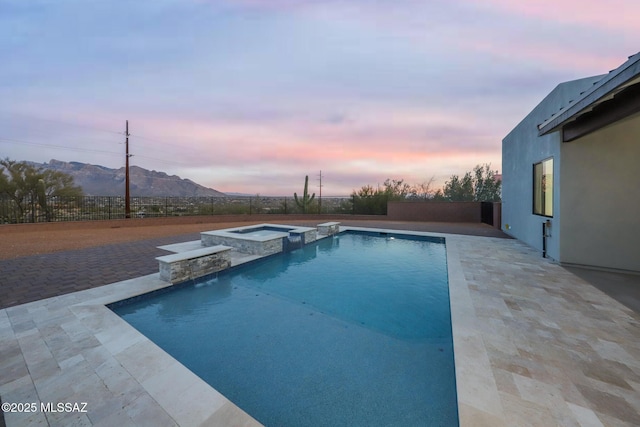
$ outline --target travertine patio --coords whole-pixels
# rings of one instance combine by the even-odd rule
[[[424,233],[446,237],[460,418],[462,426],[623,426],[640,425],[640,316],[564,269],[542,258],[534,251],[515,240],[431,233]],[[8,426],[36,425],[184,425],[256,425],[256,421],[239,409],[106,308],[104,304],[167,286],[154,274],[148,276],[0,310],[0,395],[4,403],[87,402],[86,412],[58,412],[4,413]]]

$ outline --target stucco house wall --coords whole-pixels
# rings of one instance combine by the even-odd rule
[[[563,187],[560,208],[561,213],[560,262],[635,271],[640,271],[640,165],[640,112],[576,140],[561,145],[562,167],[560,173]]]
[[[538,125],[557,111],[571,100],[577,98],[579,94],[602,77],[596,76],[563,83],[559,85],[532,110],[502,141],[502,163],[503,171],[502,184],[502,231],[541,251],[543,250],[542,223],[551,220],[551,235],[547,239],[547,256],[560,262],[560,247],[561,231],[559,225],[562,213],[560,208],[561,186],[562,177],[560,173],[560,166],[563,159],[561,136],[558,132],[538,137]],[[553,218],[533,214],[533,165],[550,157],[554,159],[553,206]]]

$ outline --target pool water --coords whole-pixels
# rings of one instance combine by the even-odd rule
[[[391,236],[349,233],[322,240],[290,253],[280,254],[235,268],[214,278],[117,304],[110,308],[245,411],[267,426],[391,426],[396,425],[457,426],[458,420],[445,248],[444,243]]]
[[[273,235],[275,232],[279,233],[288,232],[294,228],[281,227],[265,226],[260,226],[256,227],[244,228],[239,230],[231,231],[233,233],[252,236],[257,237],[261,237]]]
[[[258,230],[246,231],[238,232],[238,234],[241,234],[245,236],[262,237],[270,236],[274,235],[274,230],[268,230],[256,229]],[[284,231],[282,230],[281,230],[276,231],[281,233]]]

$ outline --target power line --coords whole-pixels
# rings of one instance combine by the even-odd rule
[[[148,140],[148,141],[157,142],[168,145],[172,145],[172,144],[166,141],[160,140],[153,138],[142,136],[138,134],[132,134],[130,135],[139,139]]]
[[[31,119],[39,121],[61,124],[68,126],[87,129],[117,135],[123,136],[125,132],[106,129],[94,126],[71,122],[69,121],[60,120],[45,118],[18,113],[2,112],[0,115],[19,117],[26,119]],[[180,146],[167,141],[138,134],[132,134],[129,136],[135,138],[159,143],[173,147],[180,148]],[[26,127],[32,129],[34,125],[28,124],[22,125],[16,124],[16,122],[12,120],[11,125],[13,127]]]
[[[124,135],[124,132],[120,132],[113,130],[105,129],[93,126],[77,123],[68,122],[60,120],[50,119],[46,119],[44,118],[15,113],[8,113],[7,115],[15,116],[47,122],[54,123],[81,128],[118,135]],[[148,141],[155,142],[172,147],[178,147],[175,144],[155,138],[150,138],[150,137],[137,134],[129,134],[129,136]],[[26,127],[32,129],[34,125],[17,126]],[[12,126],[16,126],[16,122],[12,121]]]
[[[182,149],[182,147],[176,144],[169,143],[169,142],[157,139],[141,136],[138,134],[129,134],[132,138],[144,140],[152,142],[157,142],[173,148]],[[154,144],[153,149],[154,152],[165,153],[173,156],[176,153],[172,153],[166,150],[159,150]],[[139,157],[144,157],[149,159],[156,160],[167,163],[171,163],[171,162],[152,157],[141,155],[135,155]],[[185,163],[177,162],[177,164],[185,165]]]
[[[16,113],[5,113],[8,115],[16,116],[40,121],[60,124],[74,127],[87,129],[107,133],[122,136],[124,132],[105,129],[93,126],[65,121],[52,119],[43,118]],[[180,146],[167,141],[149,137],[138,134],[130,134],[129,136],[137,139],[148,140],[146,141],[157,142],[172,147],[180,148]],[[147,157],[154,160],[160,160],[160,159]],[[153,151],[159,151],[155,146]],[[15,122],[12,122],[12,126],[16,126]],[[27,127],[26,125],[17,127]],[[33,126],[27,126],[30,128]],[[51,132],[50,130],[46,132]]]
[[[59,145],[42,143],[35,142],[10,138],[0,137],[0,142],[17,143],[25,145],[44,147],[57,149],[61,149],[74,151],[89,152],[93,152],[109,154],[121,156],[121,153],[103,150],[89,149],[87,148],[71,147]]]
[[[43,118],[16,113],[6,113],[9,115],[16,116],[28,119],[32,119],[41,121],[55,123],[75,127],[93,130],[112,134],[123,135],[123,133],[118,131],[110,130],[105,129],[87,125],[75,123],[59,120]],[[12,126],[16,126],[15,122],[12,122]],[[26,125],[22,127],[28,127]]]
[[[190,165],[189,164],[189,163],[173,161],[174,160],[165,160],[154,157],[152,157],[144,155],[136,154],[135,157],[140,158],[142,158],[152,160],[171,165],[186,166]]]
[[[121,156],[122,153],[105,150],[94,149],[74,147],[31,141],[20,139],[8,138],[0,136],[0,143],[12,143],[56,149],[83,152],[90,152]],[[126,133],[81,124],[52,119],[43,118],[16,113],[5,113],[8,115],[20,117],[27,119],[33,119],[38,121],[54,123],[97,131],[121,136]],[[136,157],[155,161],[170,165],[186,166],[187,163],[172,160],[168,160],[136,153]],[[137,134],[129,134],[129,136],[134,138],[153,142],[157,142],[169,147],[178,148],[182,148],[178,145],[166,141]],[[157,153],[165,153],[172,156],[175,154],[165,150],[158,150],[157,146],[153,146],[153,151]],[[53,130],[42,129],[43,132],[54,133]],[[15,120],[11,125],[15,127]],[[123,144],[119,140],[117,144]]]
[[[53,144],[41,143],[37,142],[11,138],[0,137],[0,143],[4,143],[19,144],[33,146],[44,147],[54,149],[84,152],[89,152],[100,153],[118,156],[122,156],[120,152],[115,152],[104,150],[65,146]],[[167,160],[145,155],[136,154],[136,157],[157,161],[163,163],[173,165],[184,166],[188,164],[183,162],[178,162],[174,160]]]

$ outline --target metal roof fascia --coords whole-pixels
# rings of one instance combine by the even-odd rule
[[[636,54],[606,77],[607,81],[599,85],[594,85],[590,92],[581,99],[548,123],[539,125],[539,137],[557,130],[568,121],[581,112],[589,108],[599,100],[605,97],[611,93],[617,88],[640,74],[640,54]]]

